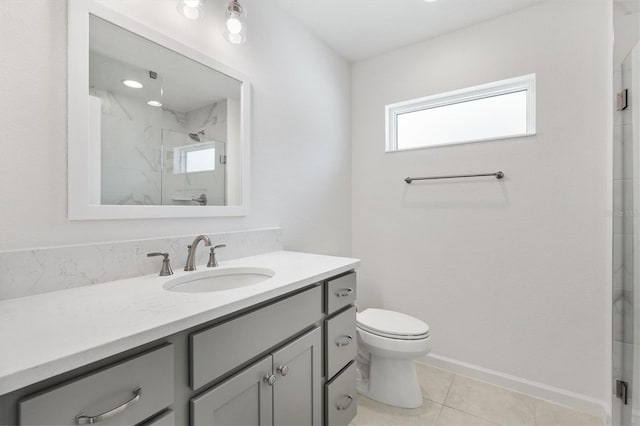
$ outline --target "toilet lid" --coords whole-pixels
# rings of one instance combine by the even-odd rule
[[[408,315],[393,311],[371,308],[357,314],[357,325],[361,328],[371,333],[383,336],[399,338],[403,337],[410,339],[423,338],[429,336],[429,326],[424,322]]]

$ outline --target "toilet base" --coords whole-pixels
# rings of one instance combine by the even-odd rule
[[[377,401],[390,405],[405,408],[418,408],[422,406],[423,402],[423,396],[418,381],[414,361],[413,359],[396,359],[377,356],[373,354],[369,354],[369,375],[368,380],[362,380],[358,382],[358,392],[364,396]]]

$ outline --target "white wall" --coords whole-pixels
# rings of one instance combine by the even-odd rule
[[[0,70],[0,179],[0,250],[55,245],[182,235],[273,226],[283,226],[285,248],[339,254],[350,253],[350,131],[350,82],[349,65],[295,22],[271,1],[244,0],[248,13],[248,42],[241,46],[229,45],[222,37],[224,0],[207,0],[205,19],[196,22],[188,21],[177,14],[174,0],[105,0],[108,4],[181,41],[212,56],[245,74],[252,80],[252,190],[250,216],[243,218],[230,218],[69,222],[67,218],[66,47],[66,0],[1,0],[0,5],[0,49],[3,58]]]
[[[402,311],[428,322],[432,329],[433,353],[455,363],[469,363],[473,369],[488,369],[539,390],[548,390],[548,397],[564,393],[592,405],[607,404],[610,346],[610,249],[611,75],[611,6],[606,0],[545,2],[527,9],[352,65],[352,179],[353,255],[362,259],[359,286],[359,307],[378,306]],[[384,104],[395,102],[531,73],[537,73],[537,136],[533,137],[384,154]],[[497,171],[504,170],[505,180],[481,179],[404,184],[403,177]]]

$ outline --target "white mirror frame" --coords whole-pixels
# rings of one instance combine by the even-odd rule
[[[68,39],[68,220],[91,220],[114,219],[246,216],[249,212],[250,184],[250,82],[244,75],[206,55],[113,10],[93,0],[68,0]],[[242,153],[241,190],[242,205],[232,206],[165,206],[143,205],[104,205],[92,204],[90,198],[90,181],[92,177],[89,167],[89,15],[94,15],[233,78],[241,82],[241,124],[240,128]]]

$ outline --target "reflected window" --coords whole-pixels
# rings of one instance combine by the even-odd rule
[[[216,164],[216,154],[215,145],[212,143],[202,143],[204,144],[199,144],[177,147],[174,150],[174,174],[180,174],[210,171],[214,171]]]

